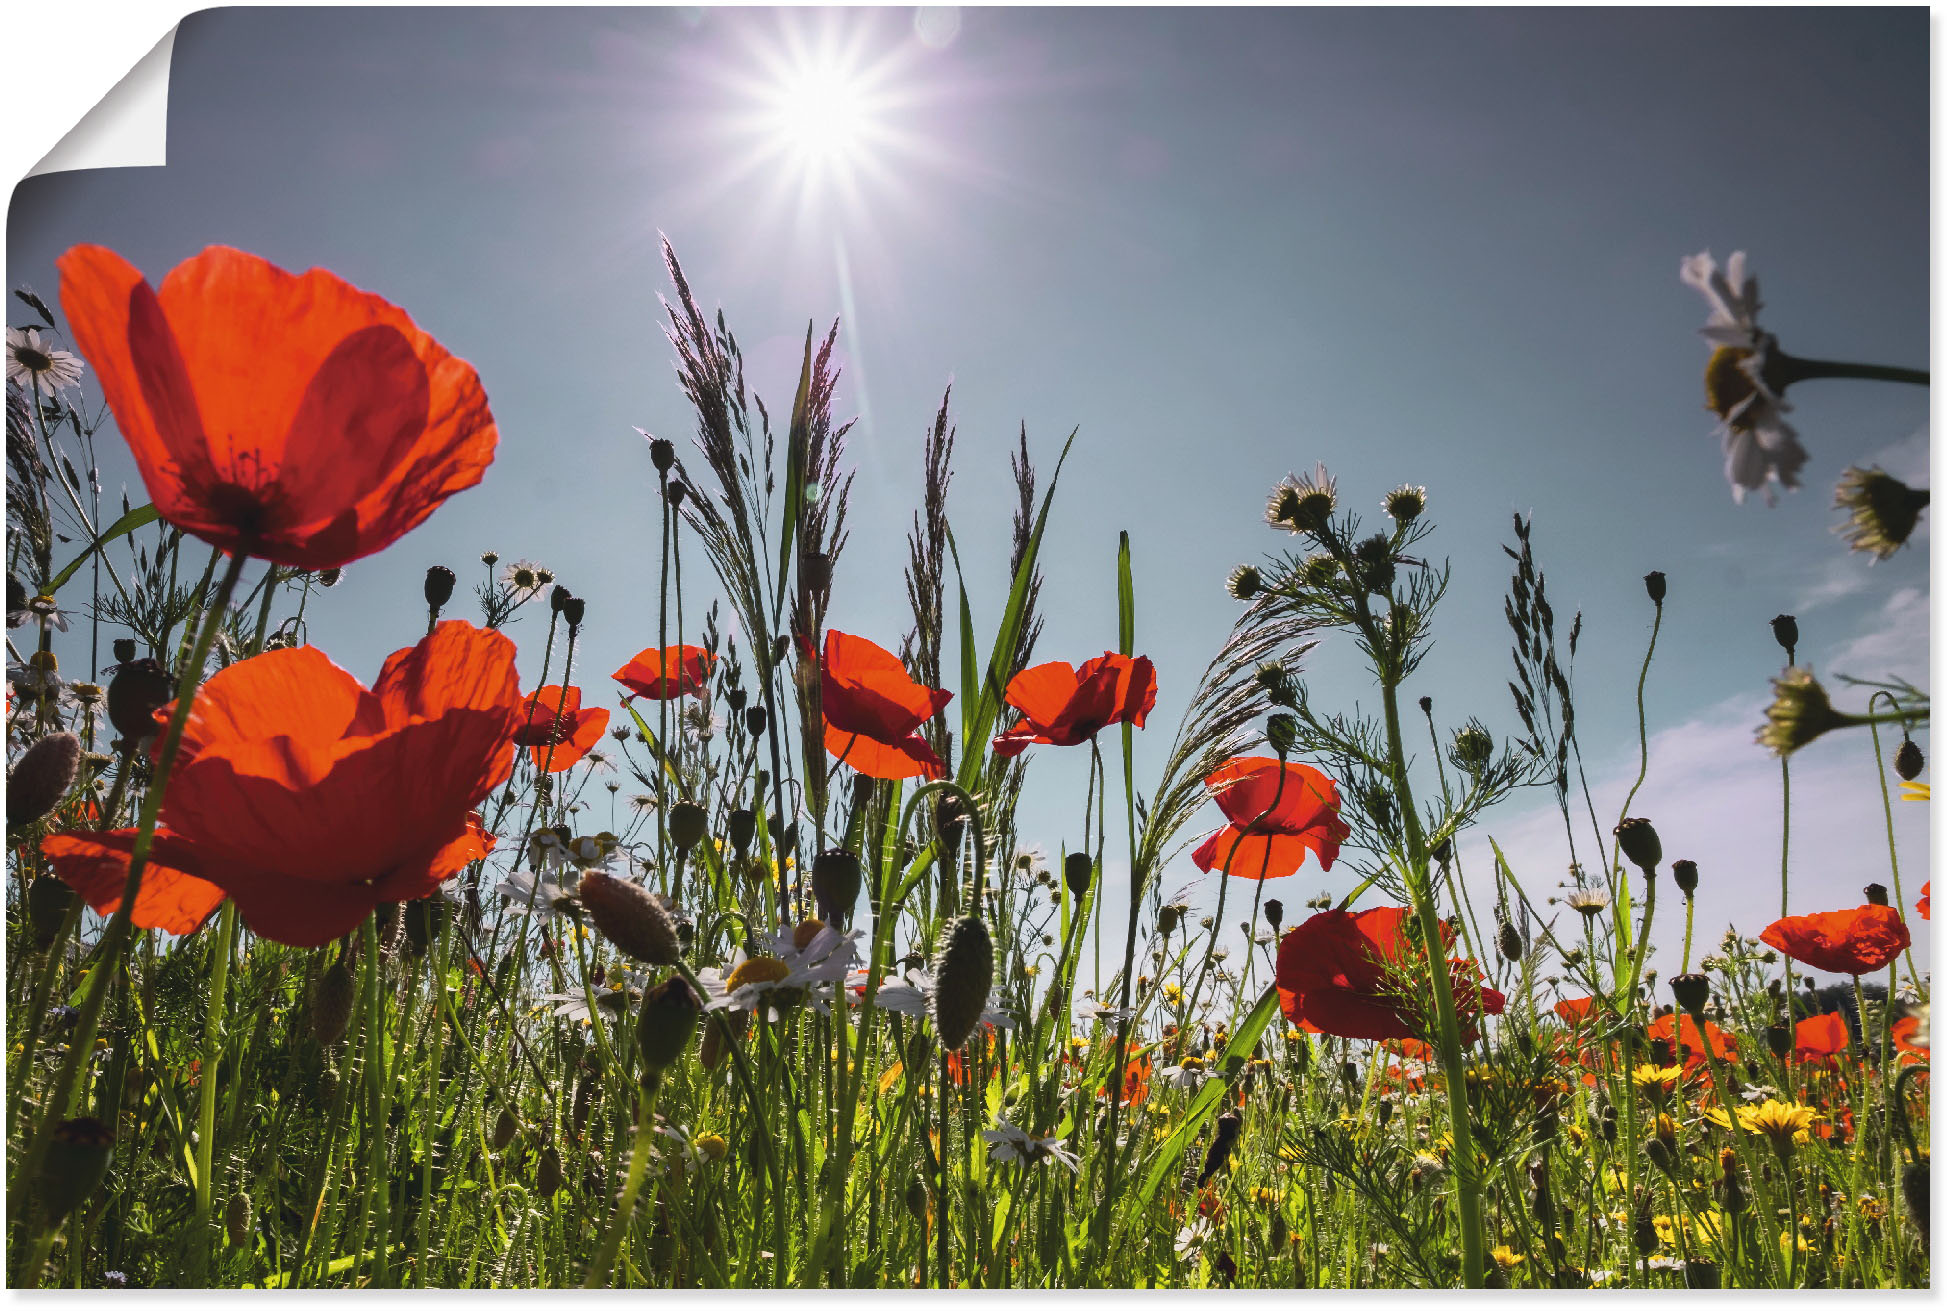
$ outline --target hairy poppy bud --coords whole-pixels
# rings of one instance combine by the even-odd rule
[[[423,585],[424,596],[430,611],[436,616],[451,599],[458,578],[453,570],[443,565],[435,565],[428,568]]]
[[[319,572],[318,579],[321,587],[328,588],[335,587],[342,577],[343,570],[341,566],[328,568]]]
[[[520,1121],[510,1109],[502,1108],[489,1139],[491,1150],[497,1152],[504,1150],[520,1132],[521,1126]]]
[[[310,1022],[313,1035],[320,1044],[330,1046],[343,1037],[349,1026],[355,998],[355,982],[342,955],[314,982],[310,997]]]
[[[1783,1061],[1791,1057],[1795,1044],[1795,1033],[1789,1025],[1775,1024],[1767,1027],[1765,1035],[1768,1049],[1776,1059]]]
[[[601,935],[629,956],[652,966],[676,965],[681,955],[675,925],[667,909],[644,886],[592,869],[583,875],[577,894]]]
[[[765,707],[761,705],[751,705],[744,712],[745,727],[750,736],[754,738],[761,736],[767,725],[768,716]]]
[[[989,931],[981,920],[965,915],[948,926],[931,997],[935,1033],[944,1050],[960,1050],[977,1027],[993,984],[993,948]]]
[[[1078,899],[1086,895],[1092,882],[1094,865],[1091,856],[1087,852],[1077,851],[1068,853],[1064,859],[1063,872],[1065,884],[1071,895]]]
[[[1616,827],[1615,832],[1622,854],[1641,869],[1651,872],[1662,860],[1662,850],[1659,837],[1650,821],[1642,818],[1626,818]]]
[[[1164,904],[1158,911],[1156,925],[1158,933],[1166,939],[1173,934],[1181,922],[1181,912],[1176,904]]]
[[[403,926],[410,953],[415,957],[422,956],[439,934],[445,911],[445,904],[437,898],[421,898],[404,904]]]
[[[1208,1150],[1196,1185],[1201,1188],[1221,1169],[1227,1164],[1241,1133],[1242,1120],[1235,1110],[1228,1110],[1218,1117],[1212,1142]]]
[[[572,629],[578,628],[583,621],[585,613],[585,599],[571,595],[560,605],[560,612],[563,620]]]
[[[37,877],[29,887],[27,899],[28,916],[35,933],[37,945],[44,947],[53,943],[75,902],[75,893],[58,877],[44,874]]]
[[[678,481],[670,484],[667,493],[667,500],[672,509],[678,509],[691,492],[685,483]]]
[[[1687,897],[1694,896],[1698,883],[1698,868],[1695,862],[1690,860],[1677,860],[1672,863],[1671,872],[1673,881],[1678,889]]]
[[[730,812],[727,825],[729,838],[734,851],[740,856],[746,854],[754,840],[756,829],[756,815],[751,809],[739,808]]]
[[[1295,746],[1298,726],[1295,717],[1280,711],[1269,716],[1266,728],[1266,738],[1269,745],[1281,760],[1289,756]]]
[[[957,855],[964,834],[966,822],[966,807],[956,792],[942,792],[935,795],[933,810],[934,824],[942,845],[950,855]]]
[[[1613,1144],[1616,1139],[1618,1126],[1617,1114],[1613,1105],[1604,1105],[1599,1125],[1599,1133],[1605,1143]]]
[[[707,834],[708,816],[702,807],[693,802],[683,801],[672,806],[668,814],[667,829],[669,837],[679,850],[685,852],[697,845]]]
[[[1649,597],[1654,604],[1660,605],[1665,599],[1667,592],[1667,583],[1665,575],[1660,571],[1652,571],[1644,576],[1643,580]]]
[[[749,1012],[731,1012],[717,1011],[708,1014],[703,1025],[703,1034],[699,1044],[699,1060],[706,1069],[713,1070],[719,1067],[728,1054],[731,1044],[741,1037],[748,1028]]]
[[[89,1197],[99,1186],[106,1173],[112,1153],[114,1135],[109,1126],[92,1116],[64,1120],[54,1128],[41,1168],[39,1180],[39,1197],[48,1226],[58,1225],[78,1205]]]
[[[1907,736],[1896,750],[1894,757],[1895,771],[1902,780],[1910,782],[1917,778],[1924,768],[1925,759],[1921,749]]]
[[[174,689],[166,670],[153,657],[123,662],[108,685],[108,715],[115,729],[131,744],[157,732],[154,713],[172,700]]]
[[[1273,1254],[1281,1253],[1289,1241],[1289,1225],[1282,1210],[1273,1210],[1268,1235],[1269,1248]]]
[[[113,659],[119,664],[133,661],[136,657],[137,645],[134,639],[128,638],[117,638],[112,644]]]
[[[1701,1020],[1703,1011],[1710,999],[1710,985],[1708,977],[1701,973],[1685,973],[1673,977],[1670,982],[1671,989],[1679,1007],[1692,1018]]]
[[[1281,900],[1274,898],[1266,901],[1263,908],[1266,918],[1274,933],[1280,931],[1283,917],[1283,906]]]
[[[563,1180],[563,1168],[559,1152],[553,1145],[549,1145],[540,1156],[535,1178],[536,1191],[544,1198],[551,1198],[561,1187]]]
[[[862,865],[857,855],[842,849],[833,849],[820,854],[813,863],[811,880],[820,915],[828,920],[849,921],[862,886]]]
[[[1780,614],[1770,621],[1775,639],[1779,646],[1787,651],[1788,656],[1794,653],[1799,641],[1799,632],[1795,617],[1788,614]]]
[[[1511,922],[1502,920],[1497,932],[1497,950],[1502,957],[1511,962],[1519,962],[1524,954],[1525,945],[1519,932]]]
[[[230,1197],[224,1211],[224,1227],[229,1244],[234,1247],[249,1246],[252,1235],[253,1208],[249,1194],[240,1190]]]
[[[637,1027],[638,1049],[644,1066],[655,1073],[675,1064],[680,1058],[702,1014],[702,1004],[689,984],[680,977],[671,977],[644,995]]]
[[[675,463],[675,448],[671,440],[652,437],[649,444],[652,464],[659,474],[667,474]]]
[[[75,734],[64,732],[41,738],[26,750],[8,776],[6,796],[7,823],[9,827],[31,824],[51,812],[72,787],[78,774],[82,751],[80,740]]]
[[[1676,1164],[1673,1152],[1669,1144],[1660,1137],[1652,1135],[1644,1143],[1645,1155],[1653,1166],[1665,1174],[1672,1174]]]
[[[916,1177],[906,1186],[903,1195],[904,1204],[914,1220],[922,1224],[926,1223],[929,1210],[929,1195],[926,1186],[922,1180]]]
[[[551,611],[557,614],[562,612],[567,602],[573,599],[573,594],[563,585],[557,584],[550,589],[549,600]]]
[[[1878,906],[1889,906],[1888,890],[1884,885],[1876,883],[1865,885],[1864,894],[1866,901],[1870,904]]]

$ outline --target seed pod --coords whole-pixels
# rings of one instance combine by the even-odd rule
[[[980,919],[964,915],[948,927],[931,998],[935,1033],[945,1050],[960,1050],[978,1026],[993,984],[993,948],[989,931]]]
[[[644,963],[658,967],[676,965],[681,955],[674,921],[659,901],[642,885],[613,877],[599,870],[590,870],[582,877],[577,896],[602,935],[623,952]]]
[[[703,1012],[701,1003],[688,983],[680,977],[671,977],[647,992],[643,999],[637,1027],[638,1051],[645,1068],[659,1072],[673,1065],[680,1059]]]
[[[1909,1218],[1920,1240],[1924,1253],[1930,1254],[1930,1160],[1920,1160],[1905,1166],[1902,1173],[1901,1187]]]
[[[167,671],[154,658],[130,659],[122,663],[108,685],[107,698],[109,720],[126,741],[132,744],[159,731],[154,719],[155,712],[172,701],[174,690]]]
[[[89,1116],[62,1121],[54,1129],[40,1171],[39,1199],[49,1226],[57,1225],[78,1205],[89,1197],[100,1185],[110,1162],[114,1139],[113,1131],[100,1120]]]
[[[423,593],[430,612],[435,618],[452,597],[457,579],[453,570],[443,565],[435,565],[428,568],[423,585]]]
[[[1173,903],[1162,905],[1158,912],[1156,924],[1157,932],[1166,939],[1174,933],[1181,921],[1181,910]]]
[[[1790,654],[1794,651],[1799,642],[1799,632],[1795,617],[1788,614],[1780,614],[1770,621],[1776,643]]]
[[[342,955],[321,975],[313,986],[310,999],[310,1021],[313,1035],[321,1045],[330,1046],[340,1040],[348,1030],[355,998],[355,983],[344,958]]]
[[[54,733],[37,741],[25,751],[7,778],[6,801],[7,824],[10,828],[34,823],[52,811],[72,787],[77,777],[82,752],[79,738],[73,732]]]
[[[1672,1149],[1663,1138],[1653,1135],[1644,1142],[1645,1155],[1653,1166],[1664,1173],[1674,1177],[1675,1159]]]
[[[496,1152],[503,1151],[519,1134],[521,1127],[520,1122],[511,1109],[503,1108],[497,1119],[489,1141],[491,1150]]]
[[[1700,973],[1688,973],[1674,976],[1669,983],[1678,1005],[1686,1014],[1701,1021],[1703,1011],[1710,999],[1710,984],[1707,976]]]
[[[536,1171],[535,1182],[536,1190],[542,1198],[551,1198],[561,1187],[563,1180],[563,1168],[560,1155],[556,1147],[551,1144],[541,1154]]]
[[[1276,712],[1267,717],[1266,738],[1268,744],[1281,760],[1289,756],[1295,747],[1298,727],[1295,717],[1286,712]]]
[[[675,464],[675,450],[672,441],[662,438],[651,438],[649,444],[652,463],[658,474],[667,474]]]
[[[1784,1024],[1769,1025],[1766,1031],[1766,1042],[1771,1054],[1782,1062],[1791,1056],[1795,1047],[1795,1034],[1793,1028]]]
[[[1639,1256],[1648,1257],[1656,1251],[1660,1242],[1654,1223],[1653,1205],[1650,1194],[1639,1188],[1633,1215],[1632,1238]]]
[[[36,877],[29,887],[27,899],[28,916],[34,931],[37,945],[45,948],[53,943],[75,901],[75,893],[57,876],[44,874]]]
[[[571,1109],[571,1122],[578,1136],[584,1131],[591,1115],[595,1099],[600,1089],[600,1074],[592,1070],[584,1070],[577,1083]]]
[[[244,1247],[250,1245],[252,1234],[253,1208],[248,1192],[239,1190],[230,1197],[224,1211],[224,1227],[229,1244],[234,1247]]]
[[[1895,751],[1894,758],[1895,771],[1902,780],[1910,782],[1917,778],[1925,767],[1925,758],[1921,750],[1908,736]]]
[[[1644,581],[1649,598],[1654,604],[1661,605],[1667,593],[1667,581],[1665,575],[1660,571],[1652,571],[1644,576]]]
[[[1882,884],[1873,883],[1865,886],[1864,895],[1868,903],[1877,906],[1885,906],[1889,905],[1888,889]]]
[[[1092,882],[1094,866],[1092,858],[1085,852],[1077,851],[1068,853],[1064,859],[1063,870],[1064,883],[1072,896],[1078,899],[1085,896]]]
[[[744,712],[745,729],[752,738],[760,737],[766,729],[768,721],[767,709],[762,705],[751,705]]]
[[[1662,851],[1659,837],[1650,821],[1642,818],[1626,818],[1614,830],[1623,855],[1642,870],[1651,871],[1662,862]]]
[[[697,845],[707,835],[708,817],[702,807],[692,802],[684,801],[673,805],[668,813],[667,829],[670,840],[680,851],[685,852]]]
[[[754,839],[756,831],[756,815],[751,809],[739,808],[731,811],[728,817],[728,833],[731,844],[737,855],[742,856],[747,853]]]
[[[1241,1133],[1242,1120],[1235,1110],[1227,1110],[1218,1117],[1212,1142],[1206,1154],[1197,1184],[1200,1189],[1221,1169],[1228,1163]]]
[[[842,848],[823,852],[813,863],[811,882],[821,918],[848,923],[862,887],[862,865],[857,856]]]

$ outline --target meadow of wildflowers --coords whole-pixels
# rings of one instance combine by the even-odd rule
[[[1436,538],[1437,487],[1345,488],[1321,465],[1269,490],[1266,557],[1230,574],[1239,615],[1201,670],[1157,667],[1136,636],[1149,605],[1121,540],[1116,650],[1043,650],[1043,535],[1070,490],[1020,448],[1007,545],[1012,586],[998,615],[976,624],[947,507],[954,430],[944,402],[921,451],[926,489],[908,540],[906,632],[846,633],[828,623],[835,563],[850,543],[848,427],[833,411],[837,330],[806,335],[795,395],[768,408],[746,389],[737,337],[693,290],[669,248],[668,341],[697,424],[690,440],[639,434],[657,538],[631,659],[610,676],[577,662],[583,625],[612,598],[579,596],[542,566],[492,553],[428,570],[417,623],[379,669],[341,669],[305,603],[480,481],[499,441],[484,380],[394,304],[318,269],[302,275],[214,246],[159,277],[95,245],[62,257],[58,306],[23,292],[8,340],[8,1276],[12,1287],[1887,1288],[1929,1284],[1928,980],[1909,950],[1931,888],[1892,841],[1894,805],[1926,798],[1927,693],[1901,681],[1827,688],[1797,662],[1797,621],[1774,620],[1781,665],[1757,744],[1776,753],[1787,807],[1792,757],[1831,732],[1873,737],[1889,880],[1836,907],[1793,898],[1787,849],[1757,938],[1693,922],[1701,869],[1651,814],[1599,814],[1584,780],[1573,674],[1582,620],[1550,598],[1531,521],[1510,524],[1506,670],[1519,733],[1443,723],[1413,686],[1450,576]],[[1758,287],[1741,254],[1681,263],[1706,305],[1705,391],[1734,495],[1799,486],[1805,462],[1786,391],[1832,376],[1925,386],[1924,372],[1791,357],[1759,323]],[[1506,860],[1461,874],[1456,842],[1520,789],[1551,795],[1582,858],[1564,896]],[[1837,480],[1845,548],[1886,558],[1914,534],[1929,494],[1868,467]],[[1068,832],[1022,833],[1015,814],[1037,759],[1057,752],[1087,761]],[[1648,574],[1636,706],[1643,743],[1669,578]],[[1357,646],[1367,676],[1351,689],[1308,682],[1305,654],[1330,632]],[[126,442],[149,503],[103,505],[94,451]],[[1181,858],[1218,883],[1215,914],[1196,917],[1163,876]],[[1346,861],[1361,877],[1348,896],[1305,900],[1304,874]],[[1684,922],[1681,961],[1648,962],[1658,913]],[[546,627],[538,666],[499,630],[518,614]],[[1194,687],[1180,724],[1151,722],[1161,684]],[[1169,737],[1161,772],[1137,777],[1133,735]]]

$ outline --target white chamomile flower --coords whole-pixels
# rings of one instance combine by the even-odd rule
[[[25,329],[9,328],[6,333],[6,378],[8,382],[51,398],[58,390],[78,384],[83,374],[83,365],[80,359],[70,352],[53,348],[45,342],[38,327]]]
[[[1701,333],[1714,348],[1705,372],[1706,404],[1720,419],[1719,433],[1725,456],[1725,474],[1739,503],[1749,491],[1763,491],[1769,504],[1776,501],[1775,483],[1792,490],[1799,486],[1798,473],[1809,457],[1783,416],[1791,408],[1775,375],[1776,337],[1758,327],[1757,315],[1761,305],[1755,276],[1747,276],[1744,251],[1734,252],[1721,271],[1708,251],[1683,259],[1680,278],[1704,296],[1710,312]]]
[[[1041,1135],[1031,1134],[1006,1120],[997,1118],[997,1128],[982,1131],[982,1139],[988,1143],[991,1159],[998,1162],[1020,1161],[1030,1165],[1046,1160],[1056,1160],[1074,1172],[1079,1171],[1079,1161],[1075,1153],[1065,1147],[1063,1139],[1053,1134]]]

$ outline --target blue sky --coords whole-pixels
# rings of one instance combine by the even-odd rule
[[[232,243],[295,269],[321,264],[399,304],[484,377],[503,442],[487,480],[313,604],[313,639],[363,678],[414,635],[425,566],[469,566],[483,549],[544,562],[590,604],[582,682],[592,689],[654,634],[652,471],[634,425],[684,441],[692,430],[659,328],[657,232],[668,233],[705,303],[725,308],[761,393],[786,409],[805,323],[842,316],[840,412],[857,415],[852,545],[838,570],[831,622],[893,646],[910,623],[895,569],[920,484],[919,441],[950,379],[960,437],[951,508],[981,627],[998,611],[1007,553],[1008,450],[1022,421],[1045,476],[1067,431],[1080,428],[1050,529],[1044,658],[1086,659],[1113,644],[1116,533],[1133,533],[1140,647],[1158,662],[1162,696],[1140,747],[1137,778],[1154,777],[1194,681],[1237,611],[1220,586],[1229,567],[1281,544],[1258,520],[1270,484],[1321,459],[1362,511],[1401,480],[1425,484],[1453,576],[1433,655],[1405,693],[1432,695],[1441,721],[1513,726],[1501,605],[1512,512],[1528,513],[1556,609],[1587,616],[1576,681],[1592,785],[1617,805],[1635,766],[1634,680],[1651,616],[1640,576],[1665,570],[1671,594],[1649,691],[1653,769],[1637,809],[1706,870],[1698,933],[1759,929],[1776,894],[1777,767],[1749,743],[1779,657],[1766,620],[1798,612],[1805,658],[1823,673],[1928,675],[1928,544],[1872,568],[1832,536],[1831,487],[1849,462],[1929,480],[1927,392],[1882,384],[1817,381],[1793,392],[1807,488],[1776,507],[1732,504],[1701,397],[1703,304],[1676,276],[1682,255],[1747,249],[1766,293],[1765,323],[1794,354],[1923,367],[1929,358],[1928,17],[1912,10],[1293,11],[966,9],[917,29],[913,10],[230,10],[191,15],[175,43],[167,167],[52,174],[17,187],[9,217],[7,279],[54,297],[53,258],[81,240],[112,245],[155,278],[207,243]],[[1850,904],[1886,864],[1869,749],[1829,740],[1799,756],[1794,909]],[[805,178],[761,113],[796,51],[840,50],[872,106],[876,135],[851,179]],[[1533,893],[1545,893],[1567,859],[1533,797],[1489,817]],[[1081,799],[1081,760],[1043,748],[1024,827],[1052,851]],[[1376,699],[1339,642],[1312,662],[1313,696],[1331,707]],[[1909,896],[1927,874],[1925,808],[1899,813]],[[1348,879],[1310,869],[1271,890],[1293,906]],[[513,629],[533,665],[542,629],[532,619]],[[140,487],[118,451],[104,481]]]

